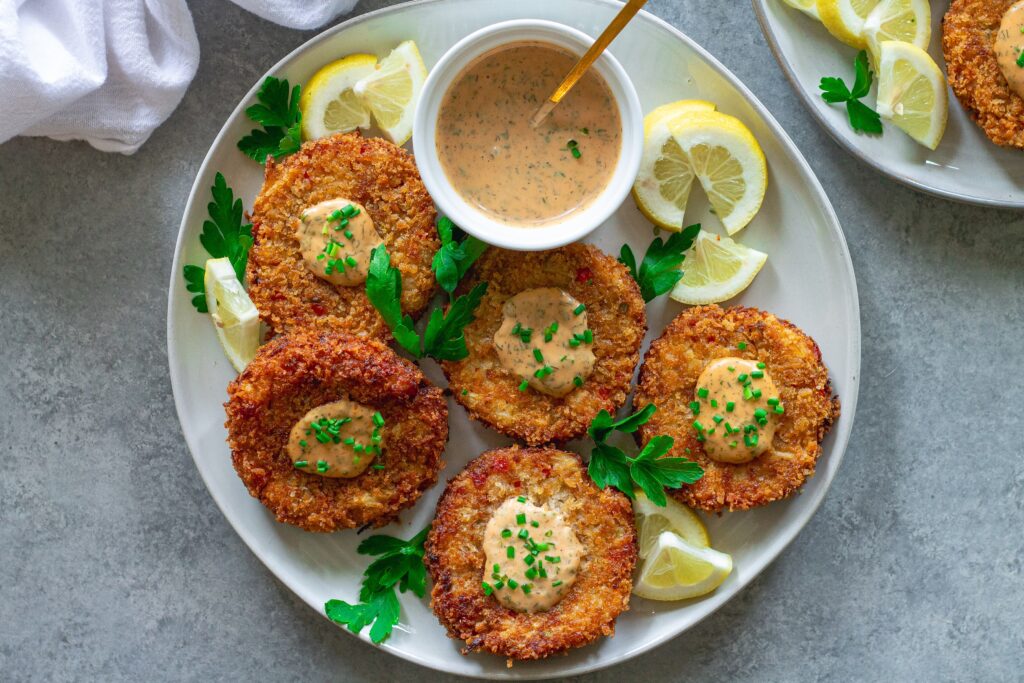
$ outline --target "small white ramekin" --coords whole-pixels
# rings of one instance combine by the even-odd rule
[[[581,239],[608,219],[626,199],[637,175],[641,158],[643,139],[643,118],[639,100],[633,85],[622,66],[606,50],[592,66],[604,78],[618,107],[622,126],[622,144],[617,164],[606,188],[585,207],[556,222],[546,225],[520,227],[493,219],[465,201],[452,186],[437,155],[436,140],[436,124],[441,104],[453,80],[476,58],[505,44],[527,41],[547,42],[581,56],[592,43],[594,39],[571,27],[545,20],[512,20],[491,25],[466,36],[445,53],[431,71],[424,85],[414,116],[413,145],[416,162],[427,189],[442,212],[468,233],[490,244],[509,249],[531,251],[558,247]]]

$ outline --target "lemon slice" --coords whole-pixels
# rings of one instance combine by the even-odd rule
[[[204,286],[208,309],[219,340],[230,362],[237,371],[241,372],[253,358],[259,345],[260,321],[257,310],[242,286],[228,258],[208,259],[205,265]]]
[[[342,132],[349,132],[358,128],[369,128],[371,121],[370,112],[356,96],[353,90],[355,83],[373,72],[377,62],[376,56],[364,54],[354,54],[324,66],[309,80],[303,89],[299,104],[302,117],[302,131],[305,139],[315,139]]]
[[[868,46],[864,34],[864,23],[870,13],[880,0],[817,0],[817,10],[823,24],[832,35],[841,41],[856,48],[863,49]]]
[[[707,532],[699,517],[689,508],[669,497],[665,506],[660,507],[651,502],[641,490],[637,490],[633,505],[639,540],[639,555],[641,559],[647,558],[662,532],[668,531],[673,532],[692,545],[703,548],[710,546],[710,540]]]
[[[749,223],[760,209],[767,186],[767,169],[764,155],[754,136],[739,119],[719,112],[693,112],[670,122],[673,138],[684,153],[695,178],[700,182],[716,214],[729,234],[739,231]]]
[[[400,44],[386,57],[377,64],[373,72],[356,82],[353,91],[370,110],[378,126],[393,143],[401,145],[408,141],[412,133],[414,110],[424,82],[427,76],[427,71],[415,42],[410,40]]]
[[[731,239],[701,231],[691,247],[686,253],[682,268],[684,275],[669,295],[672,299],[690,305],[702,305],[721,302],[736,296],[748,287],[767,260],[767,254],[742,246]]]
[[[940,142],[946,127],[948,108],[946,85],[942,72],[926,51],[912,44],[898,41],[882,41],[880,45],[880,56],[878,70],[879,82],[876,109],[879,115],[889,120],[919,143],[934,150]]]
[[[792,7],[801,11],[817,20],[821,20],[818,13],[816,0],[783,0],[784,3]]]
[[[657,107],[644,118],[645,139],[640,168],[632,192],[638,208],[647,219],[662,228],[677,231],[681,229],[688,199],[694,176],[688,160],[671,133],[670,123],[684,119],[689,114],[702,111],[714,111],[715,105],[709,102],[698,100],[682,100]]]
[[[652,600],[671,601],[696,597],[707,594],[719,586],[731,573],[733,564],[731,556],[708,547],[700,547],[687,542],[671,531],[665,531],[658,536],[646,559],[642,561],[633,591],[638,596]]]
[[[931,14],[929,0],[881,0],[866,18],[864,26],[864,35],[872,55],[874,64],[878,65],[880,61],[880,42],[888,40],[897,40],[910,43],[927,50],[931,35]]]

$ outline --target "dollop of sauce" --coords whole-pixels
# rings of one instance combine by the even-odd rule
[[[571,527],[567,525],[557,510],[532,504],[523,496],[507,500],[498,507],[486,526],[483,544],[485,556],[482,584],[484,592],[495,597],[499,603],[520,612],[546,611],[555,606],[569,591],[576,579],[584,549]]]
[[[1000,27],[996,35],[994,49],[999,67],[1011,89],[1019,96],[1024,98],[1024,0],[1022,0],[1010,6],[1003,16]]]
[[[620,114],[607,85],[595,69],[589,69],[549,116],[537,128],[530,125],[533,116],[579,58],[553,45],[539,42],[520,42],[508,44],[480,57],[455,78],[442,100],[436,127],[436,153],[453,187],[466,201],[494,219],[516,226],[529,227],[552,223],[589,204],[608,185],[620,153],[622,133]]]
[[[292,428],[286,450],[296,468],[325,477],[352,478],[362,473],[382,452],[382,431],[384,424],[383,416],[371,408],[347,399],[343,399],[315,407],[304,415]]]
[[[372,250],[384,242],[364,208],[359,204],[346,199],[334,199],[319,203],[307,209],[302,215],[296,231],[303,260],[307,268],[319,277],[335,285],[356,286],[366,281]]]
[[[507,300],[503,308],[503,321],[494,336],[494,343],[501,366],[521,378],[520,391],[526,390],[527,386],[551,396],[562,397],[583,384],[593,371],[595,357],[592,351],[593,333],[587,326],[586,306],[561,289],[545,287],[525,290]]]
[[[765,363],[737,357],[726,357],[711,361],[705,368],[697,381],[694,400],[690,405],[694,418],[693,426],[708,456],[716,461],[737,464],[749,462],[771,448],[779,417],[784,413],[784,407],[779,398],[779,392],[766,367]]]

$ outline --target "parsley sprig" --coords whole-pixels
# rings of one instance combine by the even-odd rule
[[[851,90],[840,77],[823,77],[818,87],[823,91],[821,97],[828,103],[845,103],[850,124],[854,130],[874,134],[881,134],[883,130],[879,114],[859,100],[869,93],[873,75],[869,67],[867,52],[862,49],[855,58],[855,81]]]
[[[335,599],[327,601],[324,608],[328,618],[337,623],[345,625],[354,633],[358,633],[366,626],[372,623],[369,635],[372,642],[378,644],[388,637],[399,620],[400,606],[395,588],[404,593],[409,589],[418,597],[424,597],[426,584],[426,571],[423,563],[424,543],[430,529],[429,525],[408,541],[385,535],[378,535],[367,538],[357,547],[357,553],[365,555],[380,556],[365,569],[359,595],[359,603],[353,604]]]
[[[656,237],[649,246],[638,270],[635,257],[629,245],[625,244],[621,247],[619,261],[627,266],[631,275],[639,284],[644,301],[648,302],[672,289],[683,276],[683,271],[679,268],[685,259],[684,252],[690,248],[702,228],[699,224],[694,224],[677,233],[670,235],[667,241],[663,241],[660,237]]]
[[[257,94],[258,103],[246,108],[245,113],[250,119],[263,126],[263,129],[255,129],[238,141],[238,147],[247,155],[262,164],[269,155],[278,158],[297,151],[301,145],[301,113],[299,107],[301,86],[297,85],[290,89],[289,80],[266,77]]]
[[[239,280],[243,280],[247,262],[249,250],[253,243],[251,223],[243,223],[243,208],[241,199],[236,199],[222,174],[218,172],[215,177],[215,182],[211,189],[212,200],[208,205],[209,220],[204,221],[200,242],[212,258],[228,257]],[[205,271],[203,267],[192,265],[185,265],[183,271],[187,291],[193,293],[192,303],[199,313],[208,313],[204,281]]]
[[[650,404],[635,413],[617,421],[604,409],[591,422],[588,433],[595,444],[588,467],[588,474],[601,489],[614,486],[630,498],[634,498],[634,487],[638,486],[655,505],[665,506],[667,502],[664,488],[675,488],[698,481],[704,474],[703,469],[696,463],[681,457],[664,457],[675,443],[671,436],[659,435],[652,438],[635,457],[630,457],[621,449],[607,443],[607,439],[614,431],[631,434],[648,421],[656,410],[655,404]]]
[[[371,254],[365,290],[370,301],[382,316],[400,346],[415,357],[420,358],[429,356],[438,360],[460,360],[468,356],[463,329],[475,319],[474,313],[487,289],[487,283],[479,283],[467,294],[453,298],[446,312],[439,308],[432,309],[422,337],[416,332],[412,318],[401,311],[402,284],[400,270],[390,265],[390,257],[384,245],[379,245]],[[450,294],[473,261],[486,249],[486,245],[471,238],[455,243],[452,231],[453,225],[449,220],[443,227],[440,222],[438,228],[442,241],[442,249],[435,255],[432,266],[438,282]]]

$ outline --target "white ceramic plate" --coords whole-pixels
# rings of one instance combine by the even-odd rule
[[[980,205],[1010,208],[1024,208],[1024,151],[999,147],[990,141],[972,120],[949,89],[949,117],[944,137],[936,150],[932,151],[916,143],[894,126],[884,122],[885,132],[880,136],[860,135],[850,127],[844,106],[827,104],[821,99],[818,84],[823,76],[839,76],[852,86],[853,62],[857,51],[833,38],[819,22],[778,0],[751,0],[770,48],[802,101],[827,132],[852,155],[887,176],[918,190],[949,199]],[[929,52],[941,69],[946,70],[941,45],[941,23],[948,4],[942,0],[932,0],[932,35]],[[873,106],[876,83],[867,102]]]
[[[656,603],[634,598],[630,610],[619,618],[616,635],[562,657],[506,668],[503,658],[482,654],[463,657],[432,614],[426,601],[403,595],[401,624],[382,648],[403,658],[446,672],[497,678],[566,676],[600,668],[630,658],[685,631],[733,597],[786,547],[817,509],[839,465],[850,434],[857,398],[861,342],[856,284],[847,247],[835,215],[819,183],[789,137],[750,92],[718,62],[682,34],[649,14],[641,14],[611,46],[615,55],[633,76],[644,110],[681,97],[708,99],[746,122],[761,143],[768,160],[770,182],[763,209],[739,239],[771,255],[762,273],[736,303],[759,306],[799,325],[818,341],[844,411],[826,440],[816,476],[792,499],[750,512],[707,517],[714,546],[734,555],[736,570],[716,592],[704,599],[677,603]],[[219,169],[249,208],[262,183],[262,168],[237,151],[236,141],[252,127],[242,110],[253,101],[256,86],[226,122],[200,169],[182,220],[169,290],[168,349],[171,381],[183,432],[207,488],[230,523],[265,565],[319,614],[327,598],[354,600],[367,558],[355,554],[356,533],[314,534],[275,522],[258,500],[252,499],[232,469],[223,423],[227,384],[235,375],[217,343],[209,320],[192,309],[181,275],[182,265],[206,259],[198,240],[214,175]],[[620,6],[607,0],[429,0],[383,9],[330,29],[293,52],[269,72],[303,83],[320,65],[355,51],[383,54],[403,39],[415,38],[429,67],[448,46],[475,29],[505,19],[529,17],[562,21],[595,36]],[[508,442],[467,419],[463,409],[451,402],[451,435],[442,483],[484,449]],[[630,200],[593,236],[594,243],[614,254],[625,240],[642,254],[653,234]],[[430,521],[442,482],[384,533],[409,537]],[[659,333],[682,306],[666,299],[654,302],[649,309],[650,337]],[[720,232],[702,196],[691,198],[691,219]],[[434,381],[444,384],[438,366],[427,360],[423,369]]]

